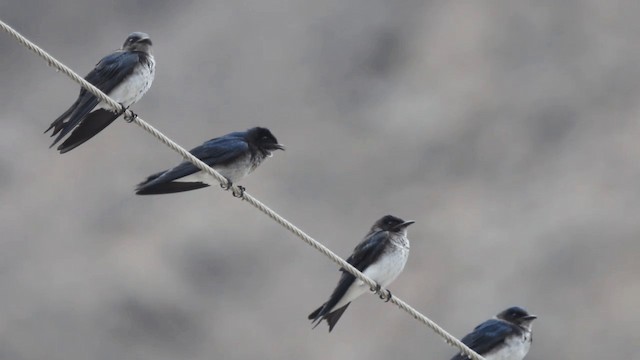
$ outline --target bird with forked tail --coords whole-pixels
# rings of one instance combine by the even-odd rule
[[[386,215],[376,222],[362,241],[357,245],[347,261],[351,265],[376,282],[378,286],[377,291],[381,288],[388,286],[402,271],[408,259],[410,245],[407,236],[407,227],[415,221],[406,221],[391,215]],[[327,301],[309,315],[308,319],[315,323],[314,328],[324,319],[328,322],[330,332],[351,302],[369,290],[368,286],[343,269],[342,274],[336,287]],[[387,302],[390,298],[390,292],[387,296]]]
[[[532,340],[532,322],[538,317],[530,314],[521,307],[513,306],[497,314],[495,318],[486,321],[475,327],[473,331],[465,336],[461,341],[470,348],[487,360],[523,360],[529,350]],[[464,360],[468,359],[466,355],[460,353],[451,358],[451,360]]]
[[[272,156],[272,151],[285,149],[268,129],[260,127],[255,127],[244,131],[231,133],[208,141],[190,151],[191,154],[216,170],[230,182],[229,186],[247,175],[257,168],[266,158]],[[198,189],[212,185],[219,184],[214,178],[202,171],[190,162],[184,161],[173,168],[150,175],[146,180],[139,184],[136,189],[136,194],[141,195],[164,194],[180,192]]]
[[[147,34],[140,32],[134,32],[127,37],[122,48],[102,58],[85,79],[127,109],[139,100],[150,88],[154,78],[155,70],[155,60],[151,53],[152,42]],[[57,149],[61,153],[65,153],[86,142],[105,128],[121,115],[123,111],[113,112],[109,105],[101,101],[94,95],[82,88],[78,97],[71,107],[56,119],[45,132],[53,130],[51,136],[57,136],[51,146],[55,145],[71,132],[69,136]]]

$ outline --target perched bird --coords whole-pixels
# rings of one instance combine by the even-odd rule
[[[272,156],[272,151],[279,150],[284,150],[284,146],[280,144],[274,136],[267,128],[255,127],[242,132],[234,132],[208,141],[190,151],[190,153],[216,170],[227,179],[230,183],[234,183],[249,174],[267,157]],[[170,169],[151,175],[136,187],[136,194],[141,195],[173,193],[192,190],[219,184],[214,178],[203,172],[190,162],[185,161]]]
[[[155,68],[155,61],[151,53],[152,42],[147,34],[140,32],[134,32],[129,35],[120,49],[101,59],[95,67],[84,79],[89,82],[126,108],[137,102],[149,89],[154,78]],[[82,88],[77,99],[70,108],[57,118],[44,133],[53,129],[51,136],[58,135],[51,146],[53,146],[73,130],[72,134],[56,149],[63,153],[68,152],[91,138],[101,131],[123,113],[121,112],[112,112],[110,107],[85,89]]]
[[[538,317],[534,315],[530,315],[527,311],[520,307],[511,307],[499,313],[495,318],[486,321],[476,327],[473,331],[462,338],[462,342],[487,360],[522,360],[528,352],[532,341],[532,322]],[[451,360],[467,360],[467,356],[462,353],[454,356]]]
[[[386,215],[374,223],[369,232],[357,246],[346,261],[377,283],[379,288],[388,286],[402,271],[408,259],[410,245],[407,236],[407,227],[415,221],[406,221],[394,216]],[[351,302],[368,290],[367,285],[342,268],[342,274],[336,287],[327,301],[307,317],[315,323],[314,328],[325,318],[331,331]]]

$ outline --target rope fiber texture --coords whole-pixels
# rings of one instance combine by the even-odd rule
[[[128,109],[123,109],[122,105],[112,99],[72,70],[12,28],[0,19],[0,28],[21,44],[45,60],[51,66],[60,71],[110,106],[113,112],[123,113],[127,122],[133,122],[178,153],[186,160],[191,162],[197,167],[217,180],[223,186],[256,208],[301,239],[306,243],[326,256],[339,266],[353,275],[377,293],[381,299],[394,304],[420,322],[432,329],[435,333],[444,338],[446,343],[457,348],[470,359],[477,360],[484,360],[484,358],[472,350],[437,324],[396,296],[392,296],[388,290],[383,288],[376,289],[377,283],[364,275],[357,269],[319,242],[312,238],[300,229],[242,189],[235,185],[229,186],[228,180],[212,168],[197,158]]]

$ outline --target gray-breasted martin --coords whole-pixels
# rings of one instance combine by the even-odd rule
[[[265,158],[272,156],[272,152],[276,150],[284,150],[284,146],[278,143],[277,139],[267,128],[255,127],[244,131],[231,133],[208,141],[190,151],[190,153],[216,170],[227,179],[230,183],[234,183],[247,175],[260,165]],[[165,194],[193,190],[219,184],[214,178],[203,172],[190,162],[185,161],[172,168],[152,175],[137,186],[136,191],[137,195]]]
[[[407,261],[410,247],[409,240],[407,236],[407,227],[415,221],[406,221],[394,216],[386,215],[374,223],[369,232],[365,237],[355,248],[347,262],[377,283],[379,287],[386,287],[401,273]],[[342,274],[336,287],[327,301],[307,317],[315,323],[314,329],[325,318],[331,331],[339,319],[352,301],[369,290],[368,286],[343,269]]]
[[[532,341],[532,322],[538,317],[531,315],[521,307],[511,307],[499,313],[495,318],[486,321],[477,326],[473,331],[460,340],[466,345],[482,356],[487,360],[522,360],[528,352]],[[467,360],[466,355],[458,354],[450,360]]]
[[[84,79],[89,82],[126,108],[137,102],[150,88],[154,78],[155,68],[155,60],[151,53],[152,42],[147,34],[140,32],[134,32],[127,37],[121,49],[101,59],[95,67]],[[57,136],[51,146],[57,143],[70,132],[69,136],[57,149],[62,153],[66,153],[90,139],[105,128],[123,113],[119,112],[113,113],[107,104],[101,101],[88,91],[82,88],[77,99],[70,108],[57,118],[44,133],[53,129],[51,136]]]

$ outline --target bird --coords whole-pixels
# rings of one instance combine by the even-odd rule
[[[280,144],[268,128],[255,127],[244,131],[231,133],[207,141],[201,145],[192,149],[190,153],[213,168],[228,180],[229,184],[226,189],[230,188],[232,184],[246,176],[258,167],[267,157],[271,157],[274,150],[285,150],[284,145]],[[218,184],[214,178],[203,172],[190,162],[185,161],[174,167],[151,175],[137,186],[136,191],[137,195],[166,194],[193,190]]]
[[[355,248],[346,261],[378,284],[375,289],[370,289],[376,292],[390,284],[402,271],[407,261],[410,247],[409,239],[407,237],[407,227],[416,221],[405,221],[400,218],[390,215],[386,215],[376,221],[362,241]],[[308,316],[315,328],[323,319],[328,323],[330,333],[351,302],[368,290],[368,286],[348,272],[341,268],[342,273],[337,285],[328,300]],[[390,291],[386,297],[389,301],[391,297]]]
[[[85,79],[120,104],[126,109],[141,99],[151,86],[155,75],[155,60],[151,52],[152,41],[147,33],[133,32],[126,39],[121,48],[101,59],[92,71],[87,74]],[[50,148],[71,132],[69,136],[57,149],[61,154],[69,151],[84,143],[105,128],[124,112],[124,110],[116,112],[107,104],[85,89],[81,88],[79,95],[74,103],[61,115],[53,121],[45,133],[53,129],[51,136],[57,136]]]
[[[475,327],[473,331],[465,336],[461,341],[470,348],[482,356],[487,360],[522,360],[528,352],[532,341],[532,323],[538,316],[529,314],[526,310],[518,306],[514,306],[502,311],[493,318],[486,321]],[[451,360],[467,360],[467,356],[461,353],[451,358]]]

